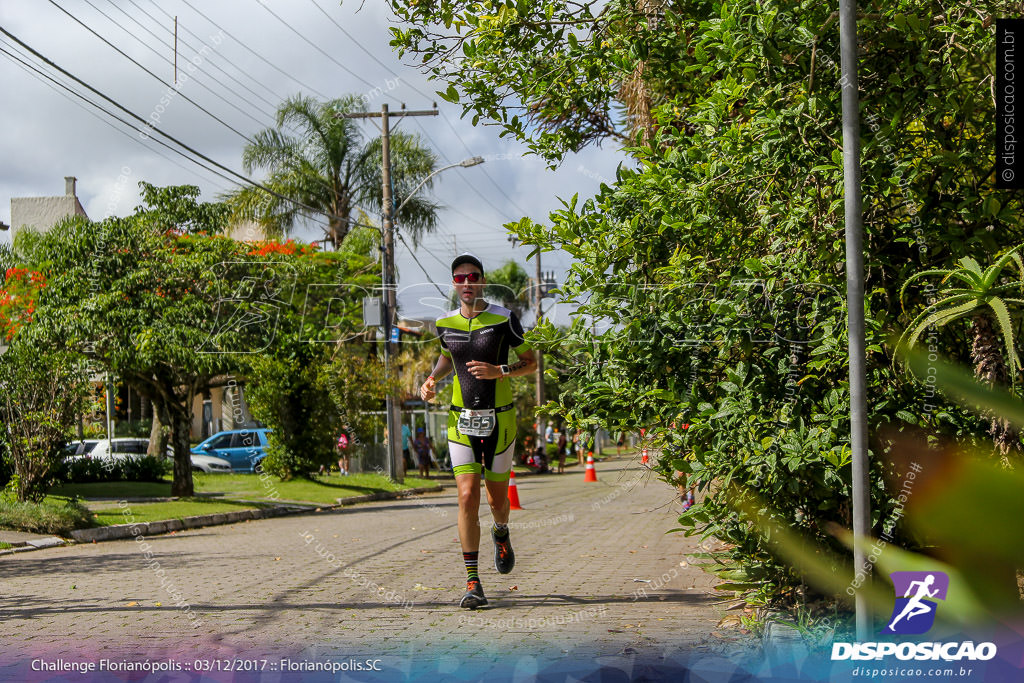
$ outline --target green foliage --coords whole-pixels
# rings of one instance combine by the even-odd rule
[[[361,413],[379,408],[384,396],[384,372],[371,348],[359,342],[362,328],[361,301],[378,281],[377,266],[361,248],[343,249],[339,252],[304,254],[292,260],[297,282],[291,297],[283,300],[273,342],[265,351],[246,360],[247,396],[254,416],[273,431],[269,436],[268,453],[263,469],[282,478],[306,477],[337,460],[335,445],[339,432],[346,430],[355,452],[373,434],[372,420]]]
[[[133,216],[92,223],[80,218],[65,220],[45,234],[31,253],[34,264],[46,273],[48,286],[41,298],[33,326],[42,338],[66,342],[89,356],[94,370],[107,370],[152,400],[163,424],[169,426],[175,454],[174,495],[192,495],[189,437],[193,397],[216,376],[236,371],[239,355],[256,352],[265,347],[272,336],[279,303],[296,279],[286,263],[275,257],[264,258],[245,245],[217,235],[224,230],[225,208],[197,202],[198,190],[189,186],[161,189],[142,183],[144,203]]]
[[[10,529],[28,532],[67,536],[75,529],[89,528],[93,525],[91,515],[87,508],[76,499],[67,499],[61,500],[47,499],[40,502],[11,500],[0,496],[0,528]]]
[[[958,267],[947,269],[932,269],[916,273],[905,282],[900,292],[901,304],[907,287],[918,279],[941,276],[943,287],[933,294],[938,300],[931,303],[910,323],[900,340],[910,348],[914,346],[921,334],[931,326],[941,327],[961,318],[983,314],[979,309],[987,306],[998,325],[1003,340],[1005,356],[1009,361],[1009,377],[1012,383],[1022,365],[1014,344],[1011,311],[1007,304],[1024,305],[1024,298],[1005,296],[1010,293],[1024,294],[1024,265],[1018,253],[1020,244],[999,257],[994,263],[983,270],[973,257],[961,257]],[[1012,265],[1016,266],[1019,277],[1007,282],[1004,273]],[[958,281],[962,286],[952,286],[948,284],[951,280]]]
[[[39,343],[32,343],[30,335],[34,330],[30,329],[18,335],[0,361],[0,419],[6,430],[5,466],[13,475],[10,480],[19,501],[40,501],[53,480],[63,455],[63,446],[71,437],[77,416],[86,409],[89,383],[80,357],[59,348],[47,349]]]
[[[276,195],[254,187],[243,188],[225,197],[237,217],[257,221],[270,236],[280,236],[309,216],[309,207],[328,215],[325,232],[337,249],[360,219],[378,213],[382,202],[381,142],[379,137],[366,140],[363,132],[365,125],[356,120],[341,118],[340,114],[364,111],[364,99],[353,95],[324,102],[299,95],[285,100],[277,110],[277,126],[257,132],[243,152],[243,165],[248,173],[260,168],[270,171],[265,183]],[[405,190],[433,171],[437,156],[424,146],[416,135],[397,131],[391,134],[392,176],[397,207]],[[424,232],[436,228],[438,205],[417,194],[406,205],[395,221],[416,240]]]
[[[337,437],[337,417],[329,396],[318,380],[324,363],[324,347],[307,344],[303,352],[292,359],[281,359],[261,355],[250,360],[247,370],[249,381],[247,395],[253,415],[273,431],[268,437],[267,456],[262,463],[263,470],[287,480],[297,476],[308,477],[322,465],[329,465],[334,459],[334,442]]]
[[[608,137],[629,140],[632,159],[592,199],[569,197],[544,225],[525,220],[509,227],[538,250],[563,249],[575,260],[560,291],[566,301],[579,302],[578,317],[564,333],[545,323],[530,336],[577,383],[570,400],[560,398],[546,408],[577,426],[633,431],[646,427],[664,454],[658,466],[668,481],[683,469],[708,495],[680,518],[686,533],[716,537],[730,544],[720,559],[736,591],[755,588],[763,601],[784,599],[800,579],[752,524],[758,514],[805,535],[812,547],[847,553],[826,526],[850,527],[849,406],[844,272],[838,27],[833,8],[825,4],[701,1],[579,3],[557,0],[541,3],[443,0],[427,3],[390,3],[403,25],[394,29],[393,46],[422,60],[448,100],[461,102],[467,115],[494,124],[556,165],[567,151]],[[900,285],[920,269],[939,269],[964,256],[980,261],[1023,239],[1020,193],[996,193],[991,186],[992,102],[976,97],[992,75],[993,19],[1013,6],[999,1],[980,11],[953,2],[905,2],[876,6],[858,19],[863,123],[862,133],[869,423],[873,435],[871,506],[875,525],[890,517],[896,503],[882,476],[892,467],[878,456],[894,446],[884,426],[897,432],[911,425],[976,443],[983,438],[983,421],[917,386],[891,368],[888,334],[910,322],[899,310]],[[967,352],[961,331],[947,325],[938,342],[962,359]],[[917,543],[898,525],[894,537],[910,549]]]
[[[1024,533],[1017,522],[1024,509],[1019,491],[1024,484],[1024,473],[1007,470],[980,455],[969,446],[949,440],[932,447],[918,435],[900,437],[890,456],[906,495],[906,524],[926,544],[922,553],[909,552],[878,537],[865,539],[864,550],[877,557],[877,569],[884,574],[894,571],[943,571],[950,579],[948,607],[938,618],[957,627],[991,625],[994,620],[1010,623],[1021,615],[1016,569],[1024,564]],[[747,510],[772,547],[821,590],[847,598],[854,569],[842,555],[820,551],[809,538],[784,527],[767,515]],[[915,349],[901,358],[916,374],[933,378],[940,389],[966,407],[984,413],[991,411],[1020,427],[1024,426],[1024,403],[1003,389],[988,387],[961,368],[944,360],[931,361],[927,353]],[[875,614],[886,614],[892,603],[891,591],[876,585],[863,590]],[[852,533],[845,529],[832,529],[848,549],[853,547]]]
[[[122,458],[110,461],[87,458],[62,461],[56,479],[69,483],[80,483],[118,481],[135,481],[160,482],[171,472],[172,464],[168,459],[146,456],[138,458]]]

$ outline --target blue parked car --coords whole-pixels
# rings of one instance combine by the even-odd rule
[[[267,435],[272,430],[264,428],[223,431],[218,433],[192,448],[192,453],[210,455],[224,459],[231,463],[232,472],[255,472],[263,459],[266,455]]]

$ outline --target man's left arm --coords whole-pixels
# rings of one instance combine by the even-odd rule
[[[537,368],[537,362],[534,350],[530,349],[526,349],[517,353],[518,357],[517,363],[509,364],[509,373],[505,376],[512,377],[526,375],[534,372]]]

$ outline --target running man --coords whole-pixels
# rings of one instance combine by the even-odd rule
[[[434,397],[436,382],[454,369],[456,374],[448,424],[449,453],[457,485],[459,505],[458,527],[467,575],[467,591],[459,603],[461,607],[473,609],[487,604],[478,573],[478,560],[481,531],[479,522],[480,482],[483,477],[494,523],[491,532],[495,547],[495,569],[502,574],[510,573],[515,563],[508,527],[509,511],[508,486],[516,435],[516,418],[509,378],[532,373],[537,368],[534,354],[525,343],[521,325],[516,315],[506,308],[486,302],[482,296],[486,282],[482,263],[470,254],[462,254],[452,262],[452,275],[461,306],[435,321],[442,350],[433,371],[420,389],[420,396],[427,402]],[[509,349],[516,351],[519,360],[509,366]]]
[[[905,617],[908,621],[916,616],[931,612],[934,607],[923,602],[924,597],[934,597],[939,591],[938,587],[933,591],[928,590],[935,580],[934,574],[928,574],[923,581],[914,581],[910,583],[903,598],[910,598],[899,615],[894,618],[888,627],[889,631],[894,631],[895,624]],[[911,593],[915,591],[915,586],[917,586],[916,594],[911,597]]]

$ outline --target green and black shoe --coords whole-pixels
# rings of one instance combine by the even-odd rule
[[[495,568],[501,574],[508,574],[514,568],[515,562],[515,555],[510,542],[510,534],[507,528],[503,536],[498,535],[496,529],[492,526],[491,533],[495,548]]]
[[[477,580],[471,580],[467,582],[467,591],[460,601],[459,606],[463,608],[472,609],[487,605],[488,601],[484,595],[481,583]]]

